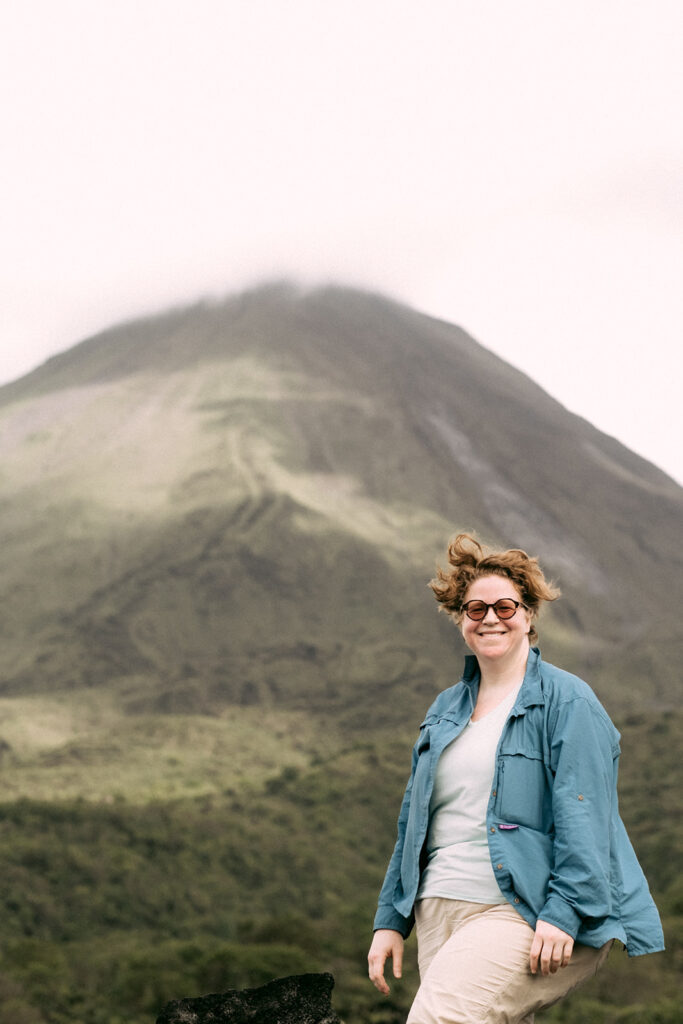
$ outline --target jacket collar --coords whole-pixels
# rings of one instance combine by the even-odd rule
[[[534,705],[541,705],[545,703],[542,685],[541,666],[542,662],[539,648],[533,646],[529,652],[524,679],[515,703],[513,710],[522,710]],[[465,666],[462,681],[470,690],[474,704],[480,681],[480,671],[476,655],[467,655],[465,659]]]

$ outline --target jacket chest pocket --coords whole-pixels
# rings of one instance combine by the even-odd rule
[[[496,809],[502,822],[521,825],[540,831],[549,832],[552,826],[551,793],[543,760],[540,753],[500,753],[499,764]]]

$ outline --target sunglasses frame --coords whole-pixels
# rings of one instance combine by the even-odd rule
[[[478,622],[484,620],[488,613],[489,609],[493,609],[495,615],[501,621],[506,621],[514,617],[519,607],[528,610],[527,606],[520,601],[508,598],[502,598],[493,603],[489,604],[478,599],[474,599],[467,602],[461,606],[461,611],[472,621]],[[515,605],[514,611],[509,616],[501,616],[495,606],[504,601]],[[472,604],[485,605],[483,616],[476,618],[471,615],[467,607]]]

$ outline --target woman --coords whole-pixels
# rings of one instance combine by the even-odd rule
[[[560,592],[546,581],[536,559],[519,550],[487,551],[469,534],[459,534],[448,548],[450,568],[430,583],[438,602],[455,620],[470,651],[461,681],[438,696],[424,719],[413,752],[412,771],[399,816],[398,838],[379,898],[374,937],[368,958],[370,978],[381,993],[390,991],[384,977],[386,960],[392,958],[394,977],[401,977],[404,939],[416,923],[421,983],[406,1024],[532,1023],[534,1011],[550,1005],[599,970],[615,937],[624,943],[630,956],[664,949],[658,914],[618,813],[616,789],[619,735],[595,695],[582,680],[540,660],[534,623],[542,602],[555,600]]]

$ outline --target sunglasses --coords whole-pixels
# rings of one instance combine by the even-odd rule
[[[490,608],[492,608],[495,614],[499,619],[504,620],[511,619],[515,614],[518,607],[527,608],[523,603],[512,599],[500,599],[491,605],[479,600],[471,600],[462,605],[461,609],[472,621],[480,621],[485,618]]]

